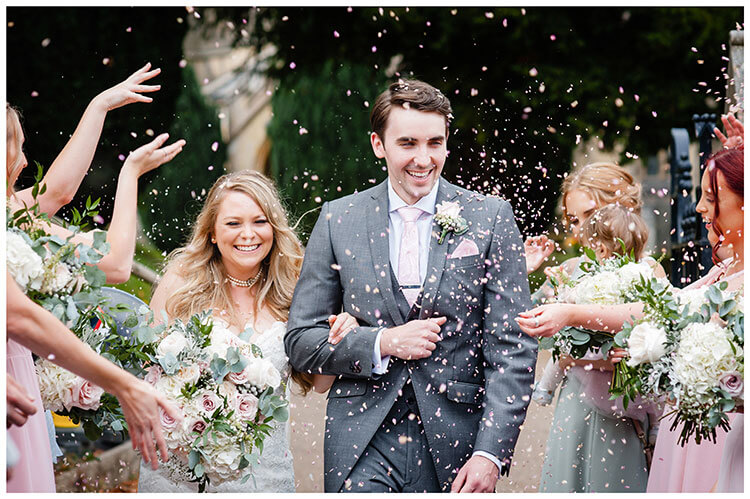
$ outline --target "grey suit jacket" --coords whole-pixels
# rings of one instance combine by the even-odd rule
[[[457,201],[470,228],[460,236],[448,235],[442,245],[437,243],[441,228],[434,224],[423,293],[408,317],[399,309],[396,298],[402,292],[393,286],[389,254],[387,183],[325,204],[309,240],[301,275],[294,294],[285,339],[286,352],[294,369],[305,372],[339,375],[328,394],[324,460],[326,491],[338,491],[392,406],[407,379],[411,379],[438,478],[446,491],[457,472],[475,450],[486,451],[509,464],[530,397],[536,357],[536,341],[521,332],[514,320],[518,312],[531,308],[522,241],[509,202],[459,188],[441,178],[436,202]],[[372,355],[378,330],[403,324],[410,319],[447,316],[437,347],[427,359],[405,361],[393,357],[385,375],[372,373]],[[335,346],[328,343],[328,316],[343,310],[356,317],[360,325]],[[479,254],[460,258],[448,258],[463,239],[471,239],[478,246]]]

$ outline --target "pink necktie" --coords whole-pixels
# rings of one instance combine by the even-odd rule
[[[413,306],[420,292],[421,284],[419,270],[419,263],[420,259],[419,250],[419,235],[416,222],[423,212],[420,208],[405,206],[397,210],[403,222],[403,228],[401,240],[399,256],[398,281],[401,287],[402,291],[410,306]]]

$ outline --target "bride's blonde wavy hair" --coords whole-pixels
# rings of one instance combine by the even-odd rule
[[[270,252],[262,262],[260,288],[257,293],[254,313],[258,314],[264,306],[268,308],[276,320],[286,321],[293,294],[301,267],[303,256],[302,245],[291,227],[275,186],[263,173],[245,170],[220,177],[209,191],[204,205],[195,222],[187,245],[174,251],[169,255],[165,269],[165,273],[171,270],[184,279],[184,284],[166,301],[166,311],[170,317],[184,320],[194,314],[210,308],[226,311],[230,316],[234,325],[242,326],[229,295],[229,282],[219,249],[211,240],[221,202],[228,191],[236,191],[247,195],[257,203],[273,228],[273,242]]]
[[[187,245],[172,252],[168,257],[164,272],[173,271],[183,279],[183,284],[166,300],[166,310],[169,317],[185,320],[194,314],[209,309],[227,311],[231,323],[241,328],[243,325],[230,298],[227,274],[218,248],[211,240],[220,206],[227,192],[234,191],[246,194],[258,204],[273,229],[273,243],[270,252],[262,262],[260,288],[256,294],[255,311],[256,317],[265,306],[277,320],[286,321],[303,260],[303,248],[289,221],[276,187],[272,181],[259,172],[246,170],[224,175],[218,179],[208,193],[205,203],[195,222]],[[292,376],[305,393],[312,387],[312,375],[294,372]]]

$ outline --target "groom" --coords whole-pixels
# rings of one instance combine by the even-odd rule
[[[291,307],[285,344],[291,365],[301,372],[339,375],[328,393],[324,463],[326,492],[494,491],[499,472],[506,475],[530,396],[536,356],[535,342],[520,331],[513,318],[530,305],[522,242],[510,205],[502,199],[488,197],[454,186],[440,176],[446,159],[450,102],[439,90],[421,81],[403,80],[393,84],[375,100],[371,114],[371,144],[376,157],[386,159],[388,180],[375,187],[325,204],[308,242],[304,263]],[[328,317],[343,310],[355,316],[361,325],[336,343],[329,342]]]

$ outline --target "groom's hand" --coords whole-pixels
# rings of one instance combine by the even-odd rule
[[[457,477],[453,482],[451,488],[451,493],[460,492],[489,493],[494,492],[498,479],[499,470],[493,462],[485,457],[478,455],[474,455],[469,459],[459,471]]]
[[[406,360],[419,359],[429,357],[436,347],[436,343],[442,339],[439,335],[441,327],[446,321],[446,317],[437,317],[424,320],[414,320],[400,326],[385,329],[381,336],[380,351],[382,356],[394,356]]]

